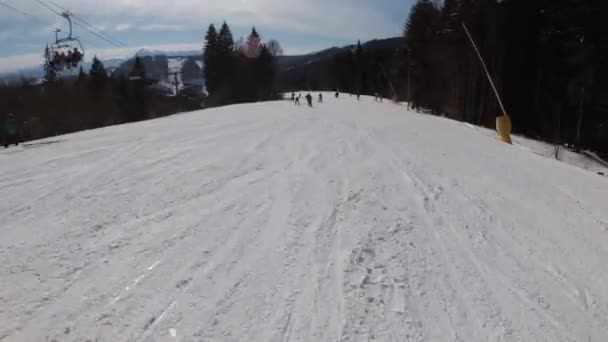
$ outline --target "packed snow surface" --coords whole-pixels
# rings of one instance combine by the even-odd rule
[[[0,151],[0,341],[514,341],[608,341],[608,178],[498,141],[457,122],[405,111],[405,107],[342,95],[338,100],[326,93],[325,103],[298,107],[286,101],[234,106],[195,112],[152,121],[83,132]]]

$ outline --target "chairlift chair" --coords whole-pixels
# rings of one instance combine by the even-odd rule
[[[60,72],[66,69],[72,69],[78,67],[84,58],[85,52],[84,48],[81,42],[78,38],[73,37],[71,14],[68,11],[61,14],[69,23],[69,33],[67,37],[59,38],[59,33],[61,30],[55,28],[55,43],[45,49],[45,53],[46,63],[45,67],[56,72]]]

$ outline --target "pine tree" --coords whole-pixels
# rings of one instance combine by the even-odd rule
[[[353,52],[349,49],[344,49],[335,55],[330,65],[330,69],[332,72],[335,82],[331,88],[351,93],[356,92],[357,78],[357,74]]]
[[[219,81],[218,74],[219,62],[218,58],[219,54],[219,38],[215,27],[212,23],[208,29],[205,39],[205,43],[203,57],[203,71],[206,82],[206,86],[208,94],[214,94],[218,88]]]
[[[355,83],[354,87],[356,95],[360,95],[362,90],[362,84],[361,86],[362,80],[362,71],[361,73],[362,67],[362,57],[363,51],[360,40],[358,40],[356,46],[354,50],[355,74]]]
[[[234,39],[231,31],[227,23],[224,21],[220,30],[218,37],[218,43],[221,55],[228,55],[229,51],[231,54],[234,50]]]
[[[82,83],[82,82],[86,80],[87,76],[87,75],[84,71],[83,67],[81,66],[80,65],[78,77],[78,82]]]
[[[251,58],[256,58],[260,55],[261,49],[261,38],[257,31],[256,30],[253,26],[252,31],[247,40],[245,52],[246,57]]]
[[[233,91],[230,89],[231,85],[234,81],[233,76],[236,61],[235,56],[235,45],[231,30],[226,22],[224,22],[220,30],[218,37],[217,59],[216,63],[217,81],[215,92],[209,92],[213,96],[216,92],[219,97],[215,99],[219,103],[229,103],[229,99]]]
[[[439,10],[434,3],[429,0],[418,0],[411,10],[404,29],[404,35],[408,61],[411,68],[412,103],[415,108],[422,106],[433,107],[439,105],[431,100],[434,90],[434,84],[433,65],[432,61],[433,55],[432,47],[435,39],[438,21],[440,14]]]
[[[461,18],[460,13],[460,0],[445,0],[442,8],[441,9],[441,33],[448,34],[459,30]]]
[[[276,98],[275,89],[275,83],[277,71],[276,62],[275,58],[266,45],[260,45],[260,52],[254,64],[256,77],[254,87],[258,89],[257,100],[270,100]]]
[[[99,92],[106,86],[108,80],[108,76],[104,66],[102,62],[95,56],[93,60],[89,74],[94,91]]]

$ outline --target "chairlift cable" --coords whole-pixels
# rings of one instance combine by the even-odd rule
[[[86,21],[80,17],[74,14],[72,14],[73,18],[75,19],[74,23],[82,27],[81,25],[85,25],[89,27],[92,31],[96,31],[99,35],[104,37],[108,40],[113,42],[115,45],[126,46],[123,42],[112,37],[103,31],[90,24]]]
[[[118,44],[111,41],[102,36],[95,32],[87,28],[83,25],[77,22],[73,22],[73,24],[78,26],[82,28],[90,33],[112,45],[117,47],[121,47]],[[66,12],[62,13],[58,11],[46,3],[41,0],[34,0],[43,6],[50,10],[59,16],[63,18]]]
[[[81,27],[83,29],[93,35],[95,35],[95,36],[116,47],[120,47],[120,45],[107,39],[99,34],[93,31],[81,24],[77,22],[74,22],[74,25]]]
[[[49,23],[44,21],[41,19],[29,13],[23,11],[5,2],[1,1],[0,2],[0,6],[10,9],[20,14],[25,17],[27,17],[36,21],[44,25],[49,25]]]
[[[53,12],[57,15],[61,17],[63,17],[63,14],[50,6],[42,1],[40,0],[34,0],[37,2],[48,9]]]
[[[118,40],[108,35],[107,33],[91,24],[87,21],[81,17],[71,12],[71,16],[75,19],[75,23],[79,20],[83,26],[84,25],[88,26],[91,30],[95,31],[100,35],[102,35],[109,40],[111,40],[116,43],[124,46],[125,44]],[[56,2],[52,0],[47,1],[56,7],[66,12],[70,11],[64,7]]]

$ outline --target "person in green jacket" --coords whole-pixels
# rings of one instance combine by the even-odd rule
[[[9,114],[4,121],[2,128],[2,137],[3,143],[5,148],[12,144],[18,145],[19,141],[18,126],[16,118],[11,114]]]

